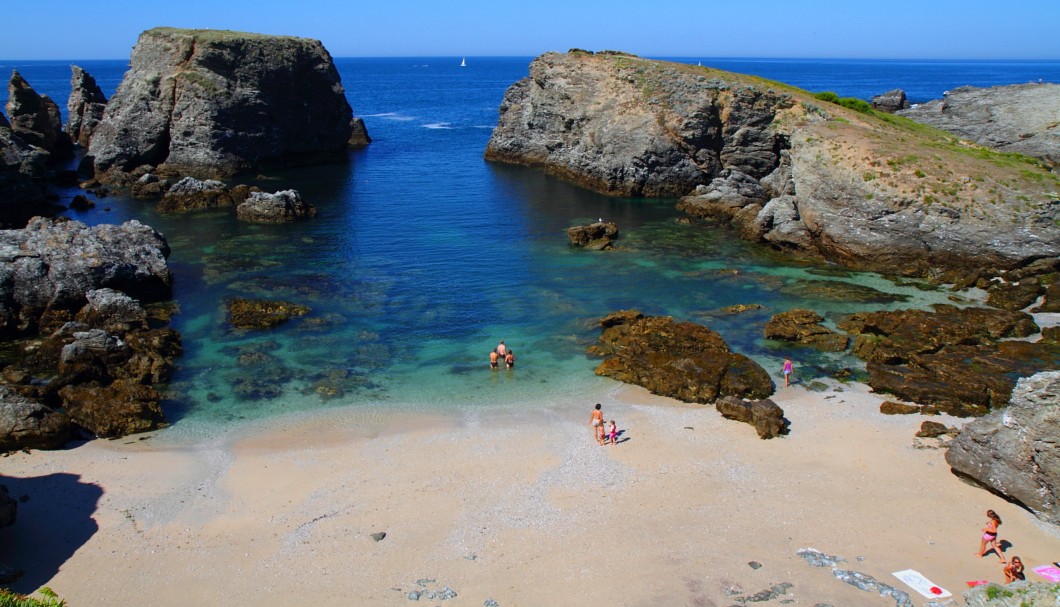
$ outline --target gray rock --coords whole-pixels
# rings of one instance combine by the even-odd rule
[[[271,194],[263,192],[252,192],[246,200],[238,205],[236,209],[237,216],[240,220],[255,223],[285,223],[316,216],[316,207],[302,199],[301,195],[296,190],[286,190]]]
[[[67,105],[67,113],[68,117],[66,131],[72,142],[86,149],[94,131],[102,120],[107,101],[105,96],[93,77],[78,66],[71,64],[71,92]]]
[[[1042,520],[1060,526],[1060,371],[1050,371],[1019,379],[1013,392],[1007,408],[992,412],[964,426],[959,435],[951,444],[945,460],[957,474],[971,479],[990,490],[1022,504]]]
[[[200,180],[193,177],[184,177],[166,190],[156,208],[159,212],[170,213],[235,206],[244,202],[257,188],[244,185],[238,185],[231,187],[220,181],[214,180]]]
[[[89,227],[79,222],[35,218],[22,230],[0,230],[0,335],[29,331],[36,327],[42,314],[48,310],[80,310],[87,302],[87,292],[103,288],[119,290],[141,301],[148,302],[167,299],[171,296],[172,276],[165,260],[170,251],[163,236],[151,228],[134,220],[120,225],[103,225]]]
[[[996,583],[992,583],[973,587],[963,594],[967,607],[1007,607],[1011,605],[1018,605],[1022,607],[1057,607],[1057,598],[1060,594],[1060,584],[1025,581],[1016,581],[1003,586]],[[990,599],[991,594],[995,594],[997,598]]]
[[[882,596],[890,596],[896,601],[896,607],[915,607],[909,595],[905,592],[887,584],[881,582],[872,576],[859,572],[850,570],[834,569],[833,572],[837,579],[863,590],[870,592],[876,591]]]
[[[15,69],[8,84],[8,100],[6,108],[12,130],[28,143],[48,151],[55,160],[63,160],[72,157],[72,147],[69,139],[62,131],[61,112],[57,104],[46,95],[39,95]]]
[[[27,143],[8,126],[0,125],[0,227],[14,228],[23,226],[33,216],[47,214],[47,203],[44,186],[39,182],[46,176],[49,154],[43,150]]]
[[[873,97],[871,101],[872,108],[877,110],[890,113],[894,113],[899,110],[906,109],[910,106],[905,93],[902,89],[894,89]]]
[[[109,333],[122,335],[135,330],[143,330],[148,328],[146,312],[138,301],[119,291],[113,289],[106,288],[90,291],[86,295],[88,303],[77,313],[76,320],[92,327],[104,330]]]
[[[8,387],[0,385],[0,453],[20,449],[54,449],[64,444],[72,437],[73,427],[69,418],[63,413],[55,411],[39,403],[16,394]]]
[[[130,67],[107,106],[102,121],[88,143],[99,179],[121,181],[121,174],[142,165],[165,166],[170,173],[203,177],[220,177],[270,167],[342,159],[353,134],[352,112],[330,54],[318,40],[211,30],[156,28],[142,33],[132,53]]]
[[[844,558],[838,556],[828,555],[814,548],[802,548],[795,553],[809,564],[816,567],[834,567],[840,562],[845,562]]]
[[[1060,84],[1022,84],[984,88],[960,87],[947,92],[944,98],[913,106],[897,113],[905,117],[949,131],[965,139],[1006,152],[1015,152],[1041,159],[1054,167],[1060,164],[1060,123],[1056,120],[1060,113]]]
[[[370,536],[373,540],[377,542],[381,541],[385,538],[387,534],[384,532],[375,532],[370,535]]]

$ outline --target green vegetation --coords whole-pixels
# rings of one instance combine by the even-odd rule
[[[0,588],[0,607],[66,607],[66,601],[59,598],[56,593],[47,587],[42,587],[37,591],[43,598],[39,599],[16,594],[6,589]]]
[[[874,115],[878,114],[869,103],[863,100],[851,97],[844,97],[840,98],[836,93],[829,91],[825,91],[814,94],[816,99],[845,107],[864,114]]]
[[[216,92],[216,85],[210,80],[198,72],[194,71],[185,71],[178,74],[181,77],[187,82],[196,85],[205,92],[212,95]]]
[[[147,31],[143,35],[178,35],[191,37],[197,42],[213,42],[243,39],[253,39],[258,40],[277,39],[297,40],[301,38],[290,36],[284,36],[261,34],[228,30],[196,29],[191,29],[167,27],[158,27]]]

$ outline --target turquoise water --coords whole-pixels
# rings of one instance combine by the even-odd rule
[[[504,89],[526,73],[527,59],[469,59],[465,69],[457,61],[400,59],[338,60],[354,113],[365,118],[373,144],[350,153],[347,164],[299,168],[255,182],[270,191],[295,188],[319,209],[315,219],[287,226],[257,226],[236,222],[232,209],[159,217],[151,203],[114,197],[98,200],[96,209],[68,215],[90,224],[137,218],[163,232],[171,245],[178,313],[172,323],[184,336],[185,352],[166,404],[167,417],[178,426],[205,427],[286,413],[337,407],[403,406],[417,409],[514,406],[541,401],[578,404],[618,384],[592,374],[597,362],[583,354],[599,333],[595,319],[626,307],[703,323],[720,332],[733,348],[756,359],[777,377],[784,356],[795,358],[802,379],[860,365],[854,359],[762,340],[763,325],[775,312],[807,306],[834,320],[844,313],[947,302],[952,294],[874,275],[788,260],[767,249],[742,242],[732,230],[676,224],[675,201],[605,198],[527,169],[485,163],[482,158]],[[308,305],[312,313],[269,331],[236,331],[225,322],[225,302],[235,297],[281,299]],[[590,253],[567,246],[566,227],[599,218],[616,222],[622,231],[619,250]],[[516,369],[490,371],[487,354],[503,338],[517,355]],[[96,74],[109,95],[120,78],[120,62]],[[762,308],[737,315],[719,311],[733,304],[761,304]],[[51,65],[55,98],[65,99]],[[31,69],[18,68],[38,88]]]

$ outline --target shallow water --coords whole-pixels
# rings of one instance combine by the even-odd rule
[[[167,416],[190,436],[242,420],[335,407],[401,406],[416,409],[515,406],[533,402],[582,403],[618,384],[593,375],[596,362],[584,353],[599,333],[594,320],[615,310],[629,308],[701,322],[720,332],[733,348],[756,359],[778,379],[781,359],[792,356],[802,379],[860,366],[852,358],[762,340],[763,324],[775,313],[795,307],[810,307],[833,320],[844,313],[946,302],[953,294],[870,274],[787,260],[770,250],[741,241],[732,231],[676,224],[675,200],[633,200],[602,197],[531,170],[486,163],[482,158],[505,87],[524,75],[529,59],[470,59],[466,69],[453,59],[396,59],[339,59],[338,66],[355,114],[365,119],[373,144],[349,153],[349,163],[284,171],[257,182],[270,192],[294,187],[319,209],[315,219],[287,226],[258,226],[236,222],[232,209],[160,217],[149,203],[114,197],[99,200],[95,210],[68,215],[91,224],[137,218],[161,230],[170,242],[178,308],[172,325],[184,335],[185,353],[166,405]],[[235,331],[225,322],[225,302],[236,297],[282,299],[310,306],[312,313],[269,331]],[[568,247],[565,228],[599,218],[618,223],[622,234],[616,251],[588,252]],[[33,87],[65,101],[69,75],[63,62],[18,65]],[[797,76],[813,68],[814,89],[851,87],[849,64],[821,74],[822,66],[780,61],[767,66]],[[110,96],[120,79],[123,62],[83,62]],[[490,371],[487,354],[502,338],[518,355],[516,369]],[[856,70],[877,93],[892,87],[878,71],[859,65]],[[760,304],[763,308],[733,315],[721,309],[736,304]],[[945,79],[922,73],[918,81]],[[762,73],[782,80],[784,73]]]

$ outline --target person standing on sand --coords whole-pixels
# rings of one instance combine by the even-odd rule
[[[999,558],[1001,563],[1007,563],[997,542],[998,528],[1002,522],[999,516],[992,510],[987,510],[986,513],[988,520],[982,531],[983,533],[979,550],[976,556],[980,558],[985,555],[987,545],[991,546]]]
[[[607,430],[608,441],[611,445],[615,445],[617,436],[617,429],[616,422],[612,419],[609,423],[608,432]]]
[[[604,445],[603,434],[603,425],[604,421],[601,406],[598,402],[591,414],[590,422],[596,439],[599,445]]]
[[[783,372],[785,383],[785,387],[788,387],[789,383],[789,378],[793,371],[793,364],[791,360],[786,358],[783,364]]]

